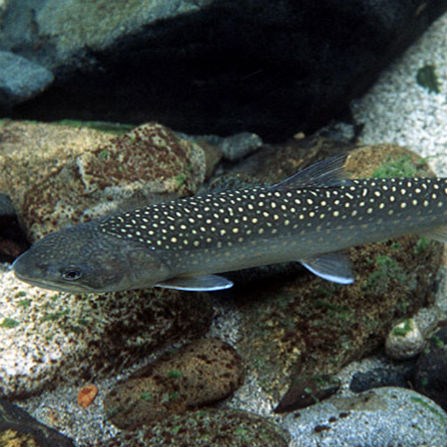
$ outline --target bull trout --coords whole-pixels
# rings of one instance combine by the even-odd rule
[[[346,179],[343,174],[344,157],[338,156],[317,163],[272,186],[230,190],[168,201],[101,218],[53,233],[36,242],[30,249],[17,258],[13,265],[16,276],[23,281],[45,288],[70,292],[107,292],[152,287],[161,287],[192,291],[213,291],[229,288],[234,284],[218,273],[283,262],[298,261],[315,274],[327,280],[342,284],[351,284],[354,280],[350,262],[342,251],[350,247],[412,233],[447,242],[447,178]]]

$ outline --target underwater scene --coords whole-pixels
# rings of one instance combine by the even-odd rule
[[[0,447],[446,447],[447,436],[447,2],[345,1],[177,0],[160,1],[0,0]]]

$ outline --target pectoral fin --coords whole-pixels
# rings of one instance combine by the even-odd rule
[[[316,275],[326,280],[341,284],[350,284],[354,282],[354,276],[352,272],[351,263],[348,257],[344,253],[338,252],[325,254],[311,258],[308,258],[300,261],[306,268]]]
[[[233,287],[233,282],[223,277],[216,275],[202,275],[204,276],[190,277],[179,277],[166,280],[155,285],[157,287],[187,291],[195,291],[200,292],[224,290]]]

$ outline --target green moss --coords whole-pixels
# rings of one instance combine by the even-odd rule
[[[98,153],[98,158],[102,160],[108,160],[110,155],[108,150],[104,149]]]
[[[24,300],[20,300],[18,303],[19,306],[24,308],[26,309],[30,307],[32,300],[30,299],[22,299]]]
[[[45,314],[42,318],[41,321],[45,322],[46,321],[56,321],[62,318],[70,313],[68,309],[66,309],[62,311],[53,312]]]
[[[439,337],[436,335],[435,335],[431,337],[430,340],[434,345],[435,347],[440,349],[444,348],[445,344],[443,340]]]
[[[427,249],[430,245],[431,241],[427,238],[422,236],[422,237],[419,238],[413,250],[416,255],[418,255],[422,253],[427,250]]]
[[[419,165],[414,163],[410,155],[404,154],[397,158],[389,156],[386,159],[380,166],[373,171],[372,176],[374,178],[406,177],[416,177],[418,174],[418,169],[426,163],[423,160]]]
[[[176,435],[182,428],[182,426],[180,425],[177,425],[173,426],[170,430],[173,435]]]
[[[180,396],[179,392],[175,391],[173,392],[167,392],[162,395],[161,399],[161,403],[166,403],[174,401],[179,399],[180,397]]]
[[[382,294],[387,290],[391,280],[403,283],[407,280],[407,276],[403,269],[396,260],[386,255],[378,255],[374,263],[375,265],[375,270],[369,274],[364,283],[363,288],[366,290],[372,290],[377,294]]]
[[[187,178],[187,176],[186,175],[182,173],[183,174],[178,174],[175,178],[175,180],[178,188],[184,185]]]
[[[241,427],[237,427],[234,431],[234,434],[238,437],[239,437],[241,441],[245,442],[251,439],[251,435],[252,435],[245,427],[239,426]]]
[[[140,395],[140,399],[145,401],[149,401],[153,399],[152,393],[148,392],[142,392]]]
[[[125,124],[108,122],[104,121],[84,121],[72,120],[66,119],[68,120],[61,120],[54,123],[57,124],[62,125],[79,128],[89,128],[114,134],[121,135],[131,130],[136,126],[133,125]]]
[[[4,318],[2,322],[0,323],[0,327],[9,329],[17,327],[20,323],[20,322],[14,319],[10,318]]]
[[[432,405],[431,405],[422,398],[415,396],[411,396],[410,399],[413,402],[419,405],[420,405],[428,410],[434,415],[440,419],[443,424],[445,420],[443,413],[436,408]]]
[[[328,301],[319,299],[315,301],[315,306],[318,308],[322,308],[327,309],[328,315],[334,318],[344,321],[350,321],[354,316],[354,311],[347,306],[334,303]]]
[[[440,85],[438,77],[436,73],[436,66],[431,64],[427,64],[422,67],[418,69],[416,76],[416,80],[419,85],[427,90],[431,93],[440,93]]]
[[[402,246],[399,242],[395,241],[393,241],[390,246],[390,248],[393,250],[397,250],[395,251],[401,250]]]
[[[183,376],[183,373],[181,371],[177,370],[170,370],[169,372],[168,370],[167,376],[170,378],[179,378]]]
[[[412,320],[408,319],[397,325],[392,331],[392,334],[395,336],[403,337],[407,335],[413,328]]]

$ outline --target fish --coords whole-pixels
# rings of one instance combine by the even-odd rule
[[[345,285],[354,283],[353,269],[345,250],[351,247],[410,234],[417,234],[447,243],[447,178],[378,178],[348,179],[343,168],[346,156],[342,154],[314,163],[275,185],[210,192],[154,204],[72,226],[50,234],[39,240],[15,260],[12,267],[18,279],[39,287],[73,293],[93,292],[98,293],[157,287],[189,291],[216,291],[230,288],[234,284],[223,273],[259,266],[292,261],[299,262],[316,275],[326,280]]]

